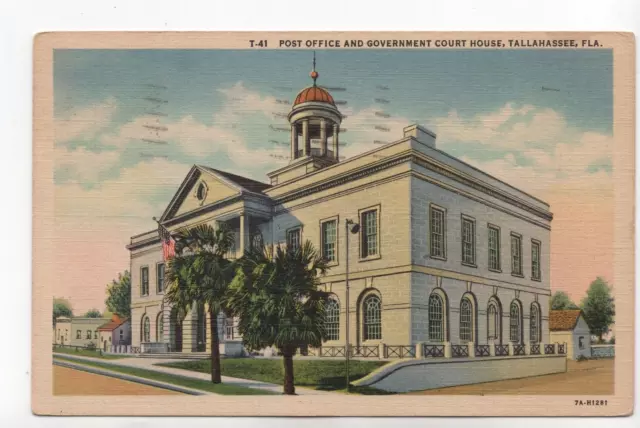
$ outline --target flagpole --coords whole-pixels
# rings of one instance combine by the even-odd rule
[[[166,294],[166,289],[163,289],[163,296],[161,302],[161,306],[160,311],[162,315],[163,330],[164,332],[164,327],[165,307],[165,303],[167,295]],[[170,231],[159,222],[155,216],[151,218],[159,225],[157,226],[161,227],[167,233],[170,239],[171,239],[171,235]],[[169,341],[167,348],[168,352],[172,352],[171,345]],[[166,286],[166,276],[165,278],[165,288]],[[161,239],[162,241],[162,237],[161,235]],[[163,336],[163,340],[164,342],[164,338]],[[166,263],[166,260],[162,260],[165,261]]]

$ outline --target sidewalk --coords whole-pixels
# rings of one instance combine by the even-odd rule
[[[171,367],[156,366],[153,364],[175,362],[180,360],[141,358],[104,359],[57,353],[53,352],[53,357],[58,356],[79,361],[91,361],[109,365],[131,367],[138,368],[196,379],[210,381],[211,377],[209,373],[203,373]],[[269,391],[281,394],[284,386],[275,384],[226,376],[222,376],[222,382],[226,384],[249,388]],[[296,386],[295,389],[297,395],[322,395],[331,394],[333,392],[317,390]]]

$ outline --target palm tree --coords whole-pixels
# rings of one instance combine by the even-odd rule
[[[175,241],[175,256],[169,260],[166,274],[168,286],[165,298],[170,303],[185,313],[189,311],[194,302],[208,305],[210,317],[211,345],[211,379],[213,383],[221,383],[221,376],[218,325],[218,314],[226,309],[225,303],[228,286],[233,276],[232,263],[225,257],[234,242],[233,234],[225,223],[221,223],[217,229],[209,225],[199,225],[189,229],[180,229],[174,237]]]
[[[324,326],[325,305],[329,294],[318,289],[320,275],[325,275],[328,263],[318,254],[311,242],[307,241],[296,250],[286,250],[279,246],[273,251],[266,249],[252,249],[238,261],[236,274],[229,288],[228,305],[233,314],[239,318],[238,328],[244,343],[249,349],[258,350],[270,346],[276,346],[282,354],[284,367],[284,394],[295,395],[293,364],[293,356],[298,348],[305,346],[319,347],[327,335]]]

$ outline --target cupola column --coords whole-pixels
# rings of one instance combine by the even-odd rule
[[[296,124],[294,123],[295,124],[291,124],[291,156],[290,154],[291,161],[295,160],[298,156],[298,137]]]
[[[321,147],[321,156],[326,156],[328,151],[327,132],[327,124],[325,119],[321,119],[320,131]]]
[[[333,126],[333,148],[334,156],[336,160],[339,160],[339,127],[336,123]]]
[[[304,156],[310,156],[311,154],[311,144],[309,132],[309,121],[308,119],[304,119],[302,123],[302,132],[304,147]]]

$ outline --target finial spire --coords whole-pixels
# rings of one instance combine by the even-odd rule
[[[313,69],[310,75],[313,80],[313,86],[315,87],[316,85],[316,81],[319,76],[319,74],[316,70],[316,62],[315,49],[313,52]]]

